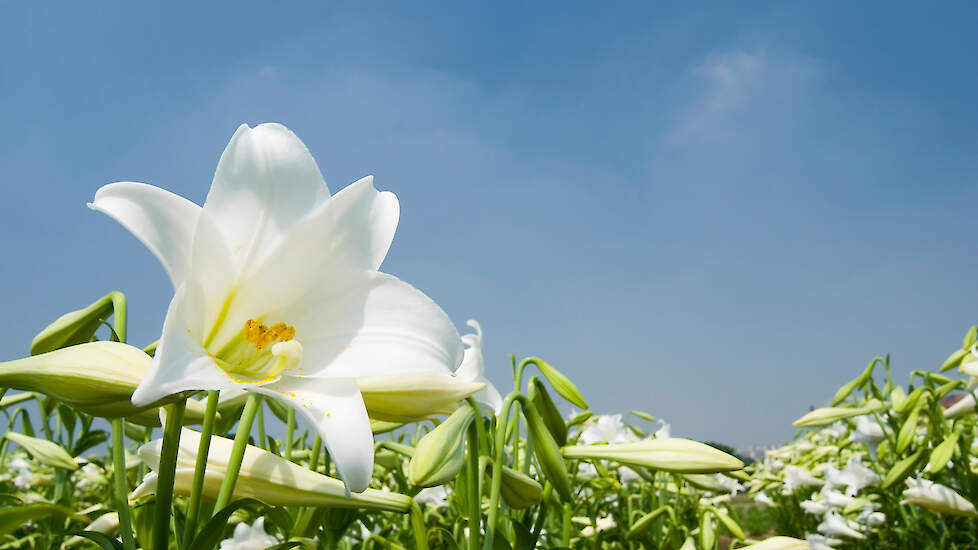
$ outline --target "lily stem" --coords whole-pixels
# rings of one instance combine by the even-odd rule
[[[111,422],[112,428],[112,450],[114,490],[119,523],[119,529],[125,550],[135,550],[135,545],[128,503],[128,492],[126,476],[124,438],[124,418],[113,418]]]
[[[170,521],[175,473],[182,423],[187,401],[182,399],[167,406],[167,410],[159,468],[153,534],[153,543],[151,547],[157,550],[167,550],[170,531]]]
[[[220,489],[214,509],[215,514],[229,504],[237,480],[244,454],[248,443],[252,425],[260,403],[260,396],[254,393],[249,393],[247,401],[239,421],[232,449],[227,466],[227,470]]]
[[[479,466],[479,455],[480,439],[476,424],[481,425],[482,418],[477,405],[475,406],[477,416],[469,426],[467,431],[468,443],[468,452],[469,502],[469,550],[479,550],[481,530],[480,526],[481,518],[481,503],[480,484],[481,472]]]
[[[292,452],[294,444],[294,431],[296,426],[295,417],[295,409],[289,407],[287,414],[286,439],[285,442],[285,459],[291,461],[292,459]]]
[[[199,516],[201,499],[205,477],[208,454],[218,405],[219,391],[213,390],[207,392],[207,399],[198,448],[193,481],[187,511],[187,517],[184,529],[183,547],[188,549],[196,534],[196,527]]]

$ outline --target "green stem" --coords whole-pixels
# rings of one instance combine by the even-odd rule
[[[505,398],[497,422],[493,455],[493,464],[489,502],[488,515],[486,525],[486,534],[483,545],[483,550],[492,550],[500,504],[502,477],[502,465],[509,415],[514,401],[525,399],[518,391],[514,391]]]
[[[410,517],[416,550],[428,550],[429,548],[427,541],[427,532],[425,525],[423,513],[420,507],[417,503],[412,501]]]
[[[260,404],[259,394],[249,393],[248,398],[240,419],[228,463],[227,470],[220,489],[214,509],[215,514],[225,507],[230,501],[238,476],[246,447],[247,447],[253,421]]]
[[[171,512],[176,463],[179,447],[179,442],[183,418],[186,406],[186,400],[182,399],[167,406],[167,410],[159,468],[153,534],[153,543],[150,547],[156,550],[167,550],[169,541]]]
[[[267,440],[265,432],[264,419],[264,408],[263,403],[259,398],[259,403],[257,413],[257,420],[258,438],[257,445],[265,450],[269,450],[269,446],[267,444]]]
[[[124,418],[113,418],[111,422],[112,426],[112,450],[114,490],[119,523],[119,529],[125,550],[134,550],[135,546],[128,503],[128,490],[126,476],[124,438]]]
[[[318,435],[314,437],[313,444],[314,445],[311,452],[310,461],[310,469],[313,471],[317,471],[321,451],[323,444],[321,439]]]
[[[219,399],[219,391],[213,390],[208,391],[205,412],[203,420],[198,448],[193,481],[187,511],[187,517],[184,529],[183,547],[188,549],[196,534],[196,528],[199,515],[208,455]]]
[[[285,458],[291,461],[294,442],[294,431],[296,426],[295,417],[295,409],[289,407],[287,414],[286,439],[285,444]]]
[[[480,484],[481,472],[479,466],[479,433],[476,425],[481,425],[482,418],[478,406],[474,405],[477,415],[473,423],[469,425],[467,432],[468,440],[468,466],[469,488],[469,550],[479,550],[480,544],[481,499]]]

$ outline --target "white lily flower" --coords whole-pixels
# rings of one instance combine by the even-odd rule
[[[671,424],[665,421],[660,419],[661,426],[653,434],[655,439],[667,439],[671,438]]]
[[[602,531],[603,531],[615,528],[617,525],[613,517],[609,516],[599,518],[595,521],[595,525],[588,525],[580,531],[580,536],[587,538],[591,537]]]
[[[219,550],[263,550],[269,547],[277,545],[281,542],[278,538],[267,533],[264,527],[264,518],[258,518],[251,527],[243,522],[235,526],[232,538],[223,540],[220,543]]]
[[[810,499],[801,502],[800,505],[806,513],[818,516],[822,516],[830,510],[830,507],[828,502],[824,500],[814,501],[816,500]]]
[[[756,504],[762,504],[768,506],[774,506],[775,504],[771,498],[767,495],[765,491],[760,491],[755,494],[753,499]]]
[[[815,477],[806,469],[793,465],[784,467],[784,489],[788,494],[792,494],[796,488],[807,486],[821,486],[825,482]]]
[[[843,508],[849,505],[855,500],[854,497],[846,495],[838,491],[834,490],[824,491],[823,489],[822,495],[825,501],[829,506],[837,508]]]
[[[855,428],[850,436],[851,441],[867,445],[871,456],[875,456],[876,446],[886,437],[882,428],[875,418],[870,415],[862,415],[851,419],[855,425]]]
[[[976,406],[976,402],[974,397],[971,393],[967,393],[960,399],[952,405],[944,410],[943,414],[945,418],[955,418],[969,413],[975,410]]]
[[[886,520],[885,514],[881,512],[875,511],[870,507],[866,507],[855,520],[859,523],[872,527],[878,527],[884,524]]]
[[[847,487],[846,494],[852,496],[867,487],[875,485],[882,481],[881,477],[875,472],[869,468],[862,465],[862,455],[855,455],[849,459],[847,466],[841,473]]]
[[[726,491],[734,495],[747,489],[747,485],[743,483],[740,483],[734,479],[721,474],[715,474],[714,478],[719,486]]]
[[[461,364],[455,372],[456,376],[462,380],[475,383],[484,383],[485,387],[473,396],[476,401],[498,415],[502,407],[502,397],[496,388],[484,375],[485,368],[482,350],[483,334],[480,324],[475,320],[468,320],[467,325],[475,330],[475,334],[466,334],[461,336],[462,342],[467,346],[464,352],[464,356]]]
[[[842,536],[861,540],[865,539],[865,535],[858,531],[859,525],[848,520],[836,511],[833,510],[826,513],[822,522],[817,528],[820,533],[829,536]]]
[[[582,432],[580,438],[580,444],[590,445],[601,443],[616,444],[634,441],[635,437],[624,425],[621,414],[613,415],[600,415],[590,420]]]
[[[369,484],[374,450],[370,424],[355,378],[414,373],[449,373],[462,362],[462,343],[449,317],[426,295],[396,278],[378,271],[392,240],[400,211],[394,194],[376,191],[369,176],[331,196],[317,165],[302,142],[283,125],[265,124],[256,127],[240,126],[222,156],[203,207],[157,187],[127,181],[101,187],[89,207],[112,216],[144,243],[160,260],[175,289],[152,365],[132,396],[133,405],[146,405],[169,395],[192,390],[243,390],[257,392],[296,408],[322,436],[349,490],[360,492]]]
[[[421,489],[418,494],[414,496],[414,500],[420,504],[425,504],[439,508],[447,506],[447,499],[450,493],[449,489],[443,485],[438,485],[438,486]]]
[[[904,499],[900,504],[915,504],[945,514],[978,517],[975,506],[961,495],[949,487],[922,478],[914,479],[906,479],[908,487],[903,493]]]
[[[810,533],[806,533],[806,540],[811,550],[830,550],[834,547],[841,545],[844,541],[832,538],[822,535]]]
[[[634,469],[627,467],[623,466],[618,468],[619,477],[622,484],[629,484],[642,481],[641,477]]]
[[[7,461],[7,468],[11,471],[16,473],[12,481],[16,488],[22,491],[28,490],[32,487],[34,478],[30,462],[21,457],[16,457]]]

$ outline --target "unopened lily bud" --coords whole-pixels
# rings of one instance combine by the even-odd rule
[[[809,543],[805,540],[782,536],[775,536],[753,544],[743,547],[744,549],[757,550],[809,550]]]
[[[593,412],[589,411],[585,411],[572,415],[568,421],[568,427],[571,427],[582,424],[588,420],[593,416]]]
[[[915,504],[943,514],[973,517],[978,517],[974,505],[951,488],[925,479],[910,479],[906,480],[909,489],[903,491],[904,500],[900,504]]]
[[[90,523],[84,530],[87,531],[105,534],[113,534],[118,530],[119,524],[119,517],[117,512],[110,512],[100,516]],[[75,536],[69,539],[65,544],[66,547],[72,547],[80,544],[86,541],[85,537]]]
[[[897,440],[896,451],[901,454],[907,449],[917,431],[919,424],[919,420],[920,406],[913,409],[901,427],[898,434]]]
[[[471,407],[463,407],[458,409],[441,424],[423,437],[416,446],[408,467],[408,477],[412,484],[423,487],[431,487],[443,484],[455,478],[464,463],[466,432],[475,415]]]
[[[539,503],[542,499],[543,490],[541,485],[535,480],[519,471],[504,465],[501,486],[501,495],[509,507],[516,509],[522,509]],[[480,470],[488,467],[491,474],[493,464],[488,457],[480,457]]]
[[[485,383],[469,382],[448,374],[410,374],[406,375],[367,377],[356,378],[370,419],[392,422],[410,422],[424,419],[437,414],[447,414],[452,412],[458,402],[476,393],[485,387]]]
[[[568,429],[559,410],[549,395],[544,384],[538,378],[533,377],[530,382],[528,396],[533,403],[550,432],[559,446],[566,444],[568,432]]]
[[[742,461],[709,445],[681,438],[669,438],[610,445],[576,446],[566,447],[562,450],[566,458],[604,459],[630,466],[636,466],[677,473],[716,473],[743,469],[744,465]]]
[[[714,508],[713,513],[719,521],[732,535],[738,539],[743,540],[745,539],[745,533],[739,524],[724,510],[719,508]]]
[[[923,395],[925,388],[921,387],[914,390],[903,400],[898,404],[894,400],[893,405],[894,412],[900,415],[906,414],[915,408]]]
[[[4,437],[19,445],[38,461],[49,466],[71,470],[75,470],[79,467],[71,455],[62,447],[54,442],[43,439],[32,437],[13,431],[9,431],[4,434]]]
[[[879,400],[873,399],[861,407],[830,407],[815,409],[792,423],[794,427],[811,427],[829,425],[839,420],[873,413],[881,410],[885,407]]]
[[[897,462],[889,471],[885,477],[881,487],[886,489],[903,481],[911,475],[924,454],[924,449],[920,449],[913,454]]]
[[[951,353],[941,366],[939,370],[942,372],[949,370],[960,365],[962,361],[969,353],[969,349],[962,348]]]
[[[258,447],[248,445],[244,453],[238,478],[234,488],[233,499],[254,498],[273,506],[308,506],[338,508],[383,510],[405,513],[410,511],[411,497],[388,491],[367,489],[361,493],[347,494],[344,482],[305,468]],[[230,439],[212,435],[204,479],[203,497],[212,500],[216,499],[227,471],[233,443]],[[183,428],[180,439],[174,483],[174,494],[189,496],[193,484],[194,470],[201,433]],[[163,440],[159,438],[139,448],[139,457],[155,472],[159,469]],[[137,499],[156,493],[157,474],[151,472],[133,492],[130,498]]]
[[[889,395],[891,410],[898,411],[907,398],[907,395],[905,391],[902,386],[895,386]]]
[[[711,550],[715,547],[716,541],[716,537],[713,525],[712,512],[711,510],[705,510],[700,519],[699,530],[699,547],[706,550]]]
[[[925,469],[929,473],[934,474],[939,473],[949,462],[953,456],[957,446],[959,438],[959,432],[955,431],[946,439],[937,446],[931,453],[929,461]]]
[[[974,395],[972,393],[968,393],[951,406],[944,410],[944,417],[950,419],[956,418],[974,411],[976,407],[976,403]]]
[[[876,363],[882,359],[877,357],[873,359],[864,371],[859,376],[843,386],[839,388],[834,397],[832,402],[832,406],[836,406],[849,396],[853,390],[867,382],[871,377]]]
[[[683,479],[698,489],[705,491],[718,492],[722,490],[723,488],[717,480],[712,475],[700,474],[683,474]]]
[[[576,386],[561,372],[539,358],[534,358],[535,363],[541,372],[558,394],[577,407],[589,408],[583,396]]]
[[[375,435],[391,432],[404,425],[404,423],[398,422],[389,422],[371,419],[370,424],[372,433]]]
[[[113,313],[115,301],[124,300],[123,294],[116,292],[112,292],[85,308],[64,314],[44,329],[33,339],[30,349],[30,355],[37,355],[63,348],[89,342],[94,334]]]
[[[538,459],[542,472],[563,502],[572,502],[572,492],[570,480],[561,452],[560,446],[556,442],[533,403],[528,400],[523,400],[521,409],[527,424],[527,431],[533,442],[534,453]]]

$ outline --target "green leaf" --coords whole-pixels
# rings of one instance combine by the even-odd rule
[[[109,435],[108,433],[102,430],[97,430],[88,432],[81,436],[72,448],[71,453],[74,456],[78,456],[90,449],[108,441]]]
[[[231,515],[239,509],[246,507],[253,507],[263,511],[268,509],[268,506],[255,499],[248,498],[236,501],[223,508],[212,517],[200,531],[200,532],[191,544],[188,550],[213,550],[224,537],[224,532]]]
[[[0,509],[0,535],[5,535],[11,533],[27,522],[51,517],[62,518],[68,518],[74,521],[86,522],[88,518],[84,516],[78,515],[68,508],[54,504],[44,503],[37,503]]]
[[[73,531],[65,533],[65,535],[78,536],[89,540],[106,550],[120,550],[124,548],[122,543],[116,539],[107,535],[106,534],[94,531]]]

